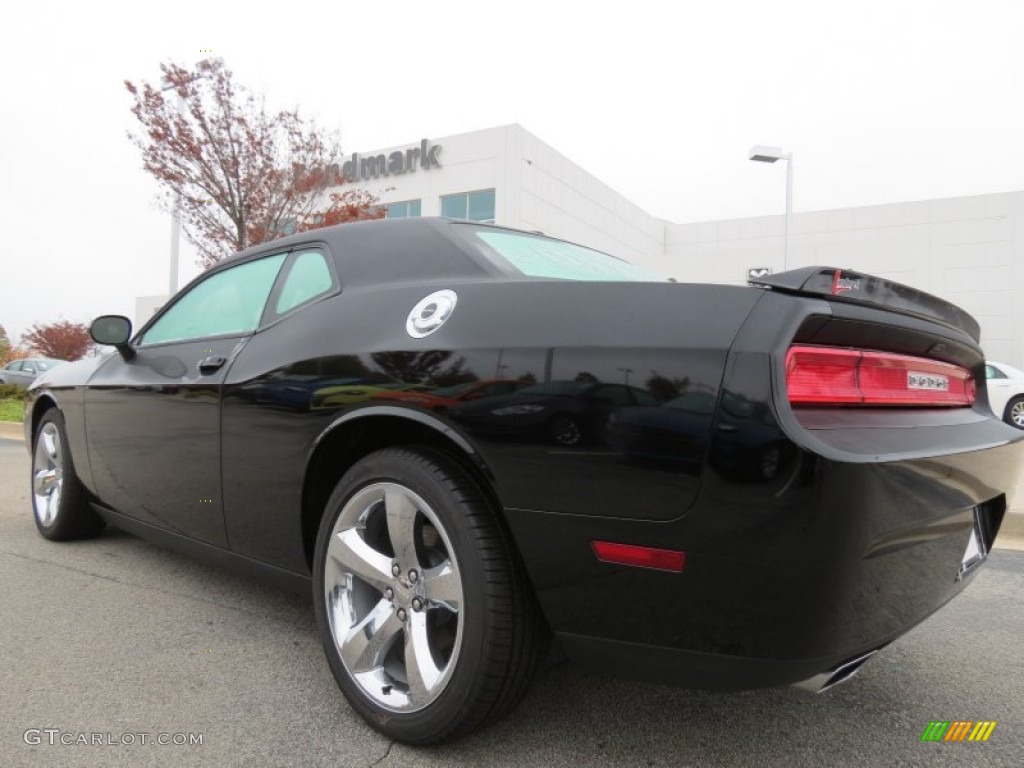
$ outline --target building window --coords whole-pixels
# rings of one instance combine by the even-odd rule
[[[460,219],[491,223],[495,221],[495,189],[484,190],[441,197],[441,215],[446,218]]]
[[[421,200],[414,200],[391,203],[384,206],[386,218],[421,217]]]

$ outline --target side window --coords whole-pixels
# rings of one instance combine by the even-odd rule
[[[629,392],[623,385],[607,385],[598,388],[593,392],[596,399],[618,405],[629,405],[632,403]]]
[[[153,344],[237,333],[249,333],[257,328],[271,289],[285,258],[285,254],[279,254],[236,266],[217,273],[197,284],[169,308],[146,332],[141,340],[141,344]]]
[[[4,369],[12,372],[20,370],[21,366],[21,362],[17,361],[9,364]]]
[[[1003,372],[991,365],[986,365],[986,379],[995,379],[1008,378]]]
[[[24,373],[35,374],[36,372],[36,368],[34,364],[30,363],[23,363],[21,369]]]
[[[274,307],[275,315],[281,315],[315,298],[331,291],[334,285],[325,254],[319,251],[305,251],[295,255]]]
[[[657,406],[661,404],[656,397],[649,393],[643,390],[635,389],[633,392],[634,397],[638,405],[645,406]]]

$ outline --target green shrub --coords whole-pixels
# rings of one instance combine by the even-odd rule
[[[27,393],[27,389],[19,384],[4,384],[0,383],[0,400],[5,400],[12,399],[21,401],[24,400]]]
[[[24,401],[20,399],[0,399],[0,421],[18,422],[22,421],[24,413]]]

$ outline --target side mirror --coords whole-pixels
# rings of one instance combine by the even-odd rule
[[[118,315],[104,315],[95,319],[90,326],[90,337],[98,344],[115,346],[125,361],[129,361],[135,356],[135,352],[128,342],[131,337],[132,327],[131,321],[126,317]]]

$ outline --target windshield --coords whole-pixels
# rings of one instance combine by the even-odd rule
[[[542,236],[519,232],[463,225],[473,233],[468,239],[478,252],[507,274],[531,277],[586,281],[648,282],[666,282],[663,278],[610,255],[571,243]]]

